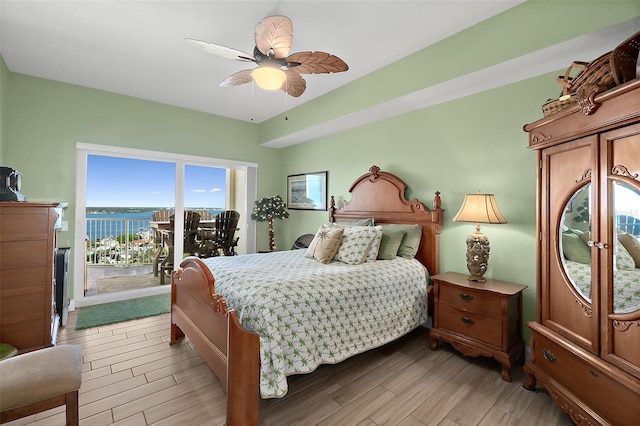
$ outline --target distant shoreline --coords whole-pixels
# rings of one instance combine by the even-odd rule
[[[173,212],[173,208],[159,207],[88,207],[85,214],[86,220],[86,235],[89,241],[101,240],[111,238],[116,238],[125,234],[125,229],[129,229],[129,233],[141,233],[150,231],[149,224],[155,211],[159,211],[168,210]],[[213,217],[226,209],[222,208],[199,208],[189,207],[184,210],[208,210]]]
[[[113,214],[136,213],[145,213],[159,211],[174,211],[174,208],[170,207],[87,207],[85,210],[87,214]],[[226,209],[223,207],[186,207],[185,210],[198,210],[221,211]]]

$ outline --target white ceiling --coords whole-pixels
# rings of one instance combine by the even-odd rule
[[[0,51],[10,71],[102,90],[246,121],[261,122],[322,95],[519,4],[525,0],[328,1],[300,0],[296,1],[140,0],[0,0]],[[625,22],[416,92],[297,132],[263,142],[264,146],[280,148],[506,84],[565,68],[574,60],[591,60],[612,49],[640,28],[640,16]],[[220,89],[217,85],[232,73],[248,68],[253,64],[213,56],[186,43],[184,38],[194,38],[223,45],[249,53],[253,52],[255,24],[265,17],[280,14],[292,18],[294,35],[291,52],[321,50],[341,57],[351,67],[347,72],[336,74],[306,75],[307,89],[301,97],[293,98],[280,91],[268,92],[248,84]]]
[[[0,0],[0,51],[9,69],[14,72],[93,88],[247,121],[260,122],[326,93],[518,4],[523,0],[409,1],[149,1],[62,1]],[[254,46],[254,30],[257,22],[269,15],[286,15],[293,20],[294,37],[291,52],[320,50],[339,56],[350,66],[347,72],[337,74],[305,75],[307,90],[300,98],[291,98],[280,91],[266,92],[248,85],[220,89],[217,85],[229,75],[254,65],[213,56],[191,46],[183,39],[193,38],[220,44],[250,53]]]

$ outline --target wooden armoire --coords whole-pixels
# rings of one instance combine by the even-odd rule
[[[524,387],[533,391],[537,383],[545,387],[556,402],[576,424],[600,424],[625,425],[640,424],[640,78],[606,91],[595,86],[586,88],[579,95],[580,103],[523,127],[529,134],[529,148],[537,152],[538,180],[537,321],[526,323],[532,332],[530,344],[531,356],[524,366],[527,376]]]

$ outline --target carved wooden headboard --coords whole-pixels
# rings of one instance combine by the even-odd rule
[[[331,196],[329,212],[329,222],[347,221],[366,218],[374,218],[376,224],[392,223],[403,224],[418,224],[422,226],[422,237],[416,259],[426,266],[432,275],[439,273],[439,235],[441,231],[444,211],[441,207],[440,191],[435,193],[433,207],[430,211],[419,199],[408,200],[404,197],[407,186],[401,179],[391,173],[380,171],[379,167],[373,165],[368,172],[356,179],[349,189],[351,196],[351,201],[342,200],[336,208],[334,196]]]

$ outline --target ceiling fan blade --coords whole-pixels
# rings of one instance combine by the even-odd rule
[[[235,86],[251,82],[252,80],[252,75],[253,69],[246,69],[248,70],[243,70],[235,73],[231,75],[221,82],[219,86],[222,87],[226,87]]]
[[[282,16],[272,16],[264,19],[257,24],[255,28],[255,44],[257,49],[266,56],[278,59],[286,58],[291,48],[293,33],[292,21],[288,17]],[[270,55],[270,51],[274,52]]]
[[[287,70],[284,70],[287,78],[280,89],[286,92],[293,97],[298,97],[303,94],[306,89],[306,81],[298,73]]]
[[[286,58],[286,65],[289,69],[298,73],[310,74],[329,73],[335,73],[347,71],[349,67],[343,60],[338,57],[325,52],[316,51],[316,52],[307,51],[294,53]]]
[[[194,39],[187,38],[186,40],[189,44],[214,55],[229,59],[232,59],[245,62],[255,62],[253,56],[248,53],[238,50],[224,46],[212,43]]]

